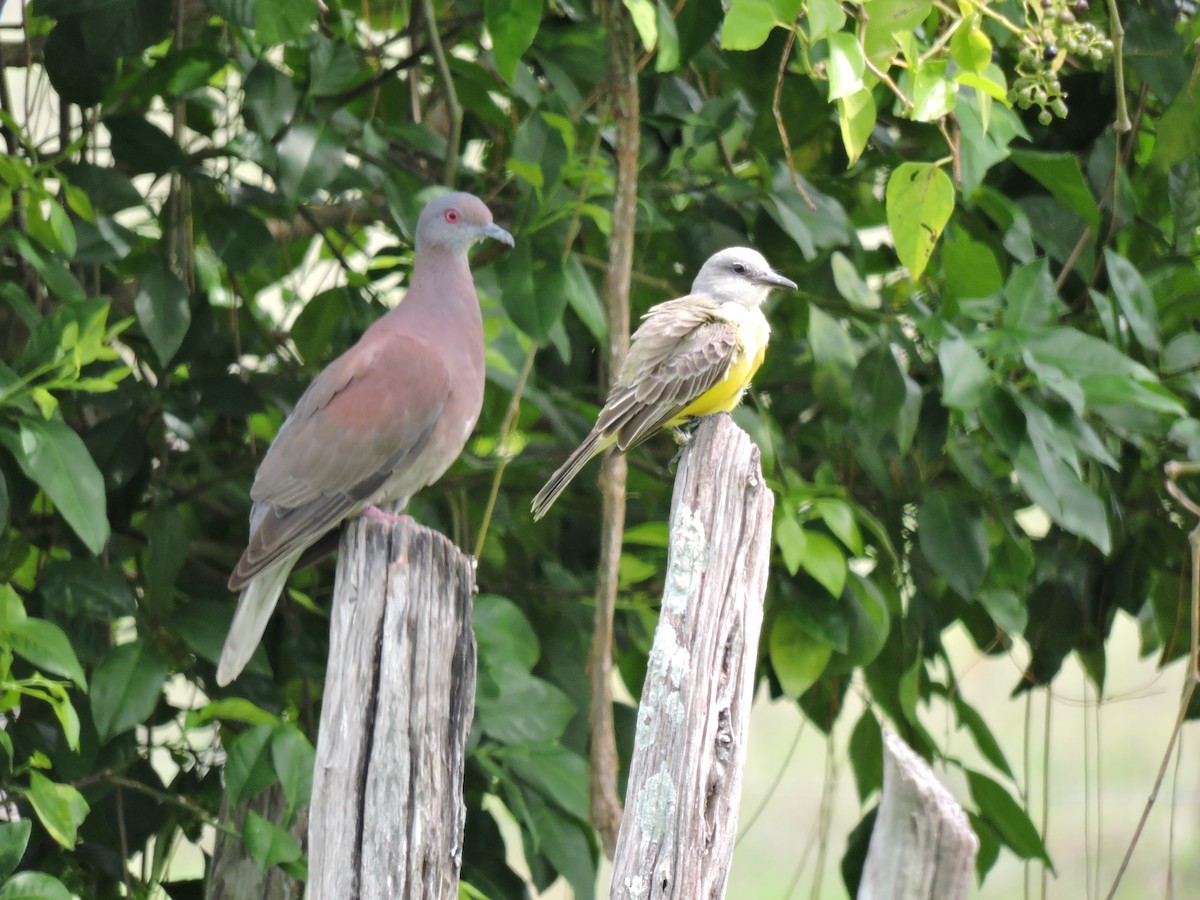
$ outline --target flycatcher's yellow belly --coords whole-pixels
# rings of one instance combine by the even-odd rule
[[[742,351],[732,362],[724,378],[692,402],[669,425],[674,426],[688,419],[720,412],[730,412],[739,404],[745,391],[764,359],[769,334],[765,328],[754,328],[751,323],[743,323],[741,333],[744,343]]]

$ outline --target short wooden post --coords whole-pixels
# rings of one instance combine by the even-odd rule
[[[610,897],[615,900],[718,899],[724,896],[735,839],[755,669],[770,551],[773,496],[763,481],[758,449],[728,415],[704,418],[681,456],[672,507],[670,546],[662,606],[640,704],[624,814],[615,849]]]
[[[883,729],[884,769],[882,795],[856,900],[960,900],[967,895],[979,842],[964,811],[947,789],[939,782],[927,763],[893,732]]]
[[[229,810],[227,796],[222,807],[221,820],[230,824],[239,834],[217,831],[205,892],[205,900],[239,900],[244,897],[259,900],[302,900],[305,888],[303,881],[274,866],[264,871],[250,855],[240,832],[250,810],[273,822],[282,822],[287,814],[287,799],[282,786],[277,782],[271,788]],[[308,815],[306,810],[301,810],[289,832],[301,842],[306,838]]]
[[[332,615],[329,664],[317,745],[309,837],[309,897],[313,900],[433,900],[457,897],[465,817],[462,793],[466,739],[473,714],[477,654],[470,620],[475,578],[472,561],[439,534],[409,521],[395,523],[358,517],[347,524],[340,548]]]

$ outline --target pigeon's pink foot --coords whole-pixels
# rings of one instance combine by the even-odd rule
[[[363,509],[361,514],[365,517],[396,523],[406,521],[410,518],[407,514],[400,514],[398,515],[386,512],[373,504],[370,504]]]

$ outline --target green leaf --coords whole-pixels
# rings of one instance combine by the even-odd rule
[[[1015,777],[999,744],[984,720],[977,710],[965,701],[960,693],[954,692],[953,697],[954,707],[958,720],[971,734],[982,755],[986,760],[1011,779]]]
[[[896,48],[896,36],[909,34],[927,18],[932,6],[932,0],[868,0],[864,7],[870,23],[864,37],[864,46],[867,56],[880,70],[887,70]]]
[[[263,870],[275,865],[298,861],[302,855],[302,849],[298,840],[286,830],[267,820],[254,811],[249,810],[243,826],[242,835],[248,853]]]
[[[305,735],[293,725],[285,724],[278,727],[271,738],[270,747],[271,760],[288,802],[288,814],[307,805],[311,797],[315,760],[315,750]]]
[[[564,268],[567,302],[598,343],[603,343],[607,337],[608,325],[603,307],[594,287],[577,256],[573,254],[567,258]]]
[[[968,769],[966,772],[971,795],[982,817],[995,828],[1002,840],[1020,859],[1041,859],[1049,865],[1050,861],[1042,840],[1028,815],[1002,786],[982,773]]]
[[[794,576],[799,571],[806,544],[806,533],[795,519],[790,516],[784,516],[777,521],[774,528],[774,539],[780,550],[785,566],[790,574]]]
[[[160,655],[142,639],[112,647],[94,670],[90,698],[97,735],[101,744],[145,722],[150,716],[159,702],[168,669],[167,665]]]
[[[796,700],[817,681],[828,663],[833,651],[830,645],[813,637],[804,629],[802,620],[790,605],[782,608],[772,623],[769,637],[768,648],[772,667],[784,693]]]
[[[895,428],[900,417],[906,398],[907,391],[904,372],[900,368],[891,346],[880,343],[864,355],[854,370],[851,388],[854,401],[854,421],[868,439],[876,443]]]
[[[1156,383],[1144,383],[1132,380],[1127,376],[1112,374],[1097,374],[1080,379],[1088,406],[1094,409],[1104,407],[1129,406],[1153,413],[1171,416],[1187,416],[1187,409],[1177,396]]]
[[[495,739],[509,744],[548,743],[558,739],[576,712],[576,706],[564,692],[549,682],[517,669],[489,670],[482,673],[476,700],[477,725],[486,733]]]
[[[190,711],[185,721],[185,730],[200,727],[214,720],[237,721],[252,725],[277,725],[281,722],[277,716],[257,706],[247,699],[236,697],[228,697],[212,701],[197,710]]]
[[[289,125],[294,116],[301,96],[291,79],[266,59],[260,59],[248,73],[243,87],[246,121],[263,139],[272,140]]]
[[[1191,157],[1200,149],[1200,91],[1190,90],[1180,90],[1157,123],[1156,136],[1150,162],[1160,171],[1167,171]]]
[[[540,652],[537,636],[525,615],[512,601],[494,594],[480,594],[475,600],[472,617],[474,630],[477,637],[479,662],[498,674],[511,670],[528,673],[538,661]]]
[[[1111,539],[1104,504],[1070,467],[1056,457],[1038,457],[1031,444],[1025,443],[1013,459],[1021,488],[1060,527],[1089,541],[1106,555],[1111,549]]]
[[[900,261],[908,268],[914,279],[919,278],[925,269],[934,247],[954,209],[954,188],[948,176],[935,165],[923,163],[904,163],[895,169],[889,179],[886,190],[887,220]]]
[[[661,73],[673,72],[680,67],[680,41],[675,21],[668,6],[661,0],[656,0],[655,6],[656,14],[656,23],[658,38],[658,50],[655,62],[655,71]]]
[[[7,647],[42,671],[68,678],[82,689],[86,689],[85,676],[69,640],[64,632],[55,623],[33,618],[23,618],[0,626],[0,646]]]
[[[72,900],[73,895],[56,877],[40,872],[26,871],[17,874],[0,886],[0,900]]]
[[[854,554],[863,554],[862,538],[855,520],[852,507],[845,501],[832,498],[818,498],[813,501],[813,507],[833,534]]]
[[[1169,340],[1163,351],[1161,364],[1164,377],[1181,375],[1196,370],[1200,370],[1200,334],[1192,332],[1185,332],[1176,335]],[[0,522],[4,517],[0,516]]]
[[[869,707],[863,711],[850,736],[848,747],[848,753],[854,774],[857,791],[860,803],[864,803],[875,792],[882,789],[883,769],[883,749],[881,727]]]
[[[853,306],[864,309],[879,309],[882,305],[882,301],[878,293],[868,286],[859,274],[853,263],[842,252],[836,251],[831,256],[831,269],[838,292]]]
[[[25,852],[30,835],[32,823],[28,820],[0,823],[0,879],[6,879],[16,868]]]
[[[514,324],[537,343],[545,343],[549,338],[551,330],[560,321],[567,302],[566,276],[558,256],[547,256],[541,252],[534,256],[531,241],[522,241],[513,249],[500,256],[494,266],[498,278],[501,298]]]
[[[932,567],[959,595],[969,599],[981,583],[989,563],[989,547],[981,513],[977,508],[945,492],[933,491],[928,494],[917,514],[918,540],[921,551]]]
[[[652,51],[658,42],[657,25],[657,10],[652,0],[622,0],[639,35],[646,51]]]
[[[246,210],[234,207],[220,207],[207,213],[204,218],[205,232],[210,245],[231,272],[240,273],[249,271],[257,266],[274,267],[278,256],[277,245],[264,221],[260,218]]]
[[[972,13],[955,32],[950,41],[951,55],[960,68],[975,73],[981,73],[991,61],[992,53],[992,43],[980,27],[980,14]]]
[[[790,27],[799,13],[803,0],[731,0],[721,31],[721,47],[725,50],[742,51],[758,49],[765,42],[772,29],[777,26]]]
[[[830,87],[828,99],[832,101],[855,94],[863,88],[863,74],[865,70],[865,62],[860,45],[853,34],[838,31],[828,37],[829,52],[827,71]]]
[[[947,77],[947,63],[943,60],[929,60],[919,65],[912,79],[913,105],[908,115],[916,122],[933,122],[950,114],[955,108],[957,96],[957,87],[954,81]]]
[[[58,560],[46,566],[39,583],[39,591],[46,600],[47,608],[55,611],[57,619],[81,616],[96,620],[110,621],[135,612],[135,601],[131,590],[121,573],[97,560],[85,558]]]
[[[1149,369],[1131,359],[1107,342],[1071,328],[1054,329],[1032,337],[1025,342],[1025,352],[1042,364],[1055,367],[1074,380],[1082,380],[1091,376],[1104,375],[1119,375],[1139,381],[1154,382],[1155,378]]]
[[[297,3],[292,0],[254,0],[255,35],[260,43],[266,46],[294,41],[309,34],[314,26],[317,10],[303,3]]]
[[[978,408],[991,389],[991,373],[976,349],[959,336],[942,341],[938,348],[938,357],[943,379],[942,401],[947,407],[965,412],[972,412]]]
[[[181,345],[191,322],[191,313],[187,291],[181,280],[169,269],[165,260],[157,259],[140,280],[134,304],[138,319],[146,336],[163,366],[167,366]]]
[[[1014,148],[1010,156],[1018,166],[1035,179],[1056,199],[1065,206],[1079,214],[1092,229],[1094,233],[1099,226],[1099,209],[1075,156],[1068,153],[1047,153]]]
[[[291,337],[302,359],[310,365],[317,365],[330,354],[335,336],[351,315],[352,305],[348,288],[340,286],[319,293],[308,301],[292,326]]]
[[[841,30],[846,20],[846,16],[837,0],[809,0],[806,12],[806,20],[809,30],[809,43],[814,44],[823,37],[827,37]]]
[[[873,92],[868,88],[864,87],[856,92],[838,100],[837,107],[840,132],[848,158],[848,165],[852,166],[859,159],[874,129],[877,118],[877,110]]]
[[[1027,622],[1027,613],[1022,599],[1015,593],[1009,590],[984,588],[976,594],[976,599],[984,608],[996,624],[1007,633],[1018,634],[1024,632]]]
[[[99,554],[108,541],[109,529],[103,479],[81,438],[60,419],[43,420],[32,418],[20,418],[18,435],[6,429],[0,429],[0,442],[7,447],[24,473],[49,497],[60,514],[92,553]]]
[[[37,771],[30,771],[29,799],[42,824],[53,839],[69,850],[75,847],[78,829],[90,811],[89,805],[78,790],[68,785],[54,783]]]
[[[488,31],[492,38],[494,62],[502,78],[511,83],[515,77],[517,63],[533,42],[541,22],[543,5],[542,0],[484,0],[484,13]]]
[[[145,580],[145,592],[144,601],[147,607],[164,616],[168,615],[172,604],[176,583],[186,558],[188,536],[183,518],[173,504],[156,499],[146,523],[149,533],[155,537],[148,544],[143,569]]]
[[[845,649],[836,651],[828,669],[833,674],[850,674],[857,668],[869,665],[884,648],[890,631],[891,618],[886,600],[876,584],[852,572],[847,579],[848,592],[842,598],[841,611],[848,621],[848,631]]]
[[[563,746],[548,744],[536,744],[507,747],[495,754],[510,771],[540,792],[544,797],[581,821],[587,821],[588,809],[588,775],[587,760]]]
[[[276,729],[272,724],[256,725],[244,732],[229,746],[224,770],[225,786],[231,803],[235,805],[254,796],[271,785],[276,779],[271,758],[270,743]]]
[[[829,592],[832,597],[840,598],[845,585],[848,568],[846,558],[840,549],[830,538],[819,532],[805,530],[804,550],[800,561],[803,569]]]
[[[304,122],[289,129],[276,147],[279,169],[278,176],[279,188],[289,203],[303,203],[319,190],[327,188],[341,172],[346,154],[344,137],[328,122],[315,123]]]
[[[1153,352],[1159,349],[1158,313],[1153,296],[1141,275],[1125,257],[1106,247],[1104,251],[1107,272],[1115,297],[1134,335],[1143,347]]]

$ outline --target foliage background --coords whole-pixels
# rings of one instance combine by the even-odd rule
[[[474,549],[485,521],[476,618],[482,673],[468,780],[467,882],[486,897],[520,897],[528,890],[504,857],[492,811],[502,804],[516,821],[536,887],[563,875],[579,897],[590,896],[600,843],[588,823],[586,671],[598,542],[595,491],[587,475],[534,527],[527,500],[589,426],[600,400],[607,321],[600,301],[616,176],[604,20],[629,15],[637,28],[641,117],[633,314],[682,291],[709,252],[750,242],[803,289],[772,304],[773,349],[738,420],[755,437],[779,502],[760,676],[824,732],[840,722],[849,691],[865,700],[848,745],[862,815],[869,816],[879,785],[878,722],[963,775],[987,870],[1001,852],[1045,860],[1047,851],[1023,807],[1024,783],[959,685],[943,636],[958,626],[988,655],[1025,645],[1030,664],[1012,691],[1042,691],[1072,656],[1102,692],[1109,663],[1105,640],[1120,614],[1139,623],[1142,652],[1167,664],[1188,648],[1185,541],[1160,477],[1166,459],[1199,457],[1200,171],[1195,17],[1168,3],[1017,3],[761,0],[555,4],[526,1],[331,4],[328,12],[287,0],[40,0],[5,6],[0,176],[0,675],[6,724],[0,735],[0,787],[21,821],[0,826],[1,889],[41,896],[202,895],[199,882],[173,879],[171,855],[269,788],[281,802],[236,829],[257,861],[303,875],[302,847],[287,834],[305,807],[324,663],[331,568],[301,573],[245,677],[218,691],[212,670],[233,606],[223,582],[245,539],[248,485],[260,454],[306,381],[401,294],[411,252],[407,237],[428,185],[446,182],[482,194],[519,239],[515,251],[482,250],[475,262],[489,341],[489,395],[475,438],[445,480],[413,502],[415,517]],[[616,667],[633,694],[639,691],[664,569],[672,445],[664,438],[633,456],[615,638]],[[928,721],[930,702],[946,701],[983,760],[967,770]],[[617,705],[617,745],[628,760],[633,710]],[[845,870],[852,884],[860,842],[851,837]]]

